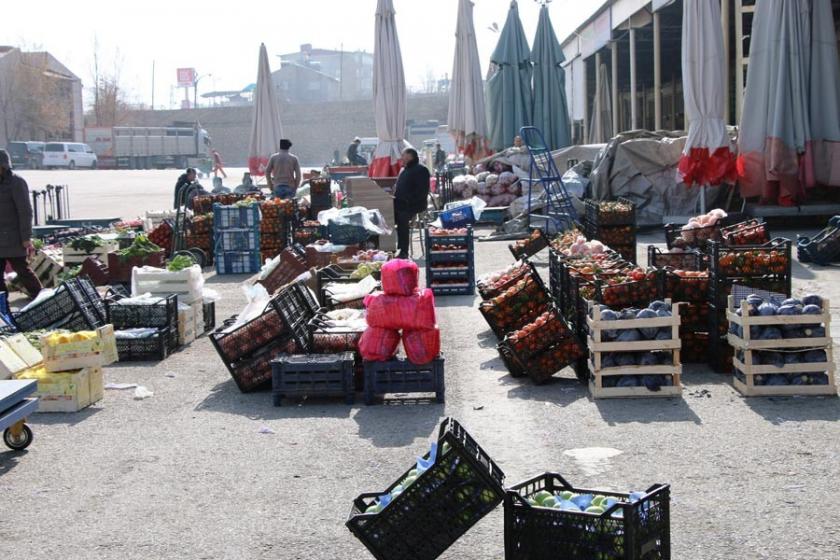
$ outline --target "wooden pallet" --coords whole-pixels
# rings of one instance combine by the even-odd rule
[[[88,253],[84,251],[74,249],[68,245],[62,246],[62,257],[64,266],[81,264],[89,257],[95,257],[103,263],[107,262],[108,258],[108,253],[119,250],[119,244],[115,241],[104,241],[103,244],[95,248],[92,252]]]
[[[679,303],[672,305],[671,317],[610,321],[602,320],[600,306],[589,301],[589,312],[587,316],[589,331],[587,341],[591,357],[588,364],[591,375],[589,383],[590,393],[595,398],[680,397],[682,392],[681,376],[682,368],[680,357],[681,341],[679,335],[680,322]],[[643,352],[645,351],[666,351],[672,354],[672,365],[602,367],[602,354],[606,352]],[[661,328],[671,327],[672,335],[670,340],[645,340],[633,342],[601,342],[601,333],[605,330],[622,330],[644,328]],[[603,387],[603,378],[610,376],[626,376],[629,375],[670,375],[674,385],[661,387],[659,391],[651,391],[644,387]],[[671,300],[664,300],[670,305]]]
[[[743,395],[749,397],[794,396],[808,396],[812,395],[837,396],[837,390],[830,329],[830,306],[828,300],[824,300],[821,315],[774,316],[766,317],[749,315],[746,300],[741,301],[741,317],[735,313],[734,297],[730,295],[728,301],[727,318],[731,324],[742,326],[743,338],[731,333],[726,336],[731,346],[744,351],[743,362],[736,356],[733,362],[736,372],[742,373],[746,381],[741,381],[737,376],[733,377],[733,387]],[[785,325],[824,325],[826,337],[773,340],[751,340],[750,326],[783,326]],[[814,350],[825,350],[827,362],[790,364],[779,367],[772,365],[758,365],[753,363],[753,351],[790,351],[791,349]],[[823,371],[828,377],[828,385],[758,385],[754,383],[755,375],[810,373]]]

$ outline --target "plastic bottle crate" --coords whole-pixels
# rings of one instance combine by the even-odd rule
[[[281,406],[283,398],[294,397],[306,397],[339,396],[344,397],[346,404],[353,404],[355,391],[353,375],[354,356],[350,351],[336,354],[313,354],[280,356],[272,361],[272,392],[274,406]]]
[[[429,363],[422,365],[416,365],[404,358],[396,358],[383,362],[364,361],[365,374],[364,391],[365,404],[369,405],[373,403],[376,396],[398,393],[404,394],[425,393],[434,393],[437,403],[443,403],[445,398],[444,359],[442,354]]]
[[[259,229],[228,229],[214,232],[215,240],[214,246],[215,248],[215,253],[234,252],[244,252],[259,251],[261,246],[261,237]]]
[[[411,468],[383,492],[362,494],[355,499],[346,526],[368,549],[377,560],[436,559],[474,525],[499,505],[504,497],[503,486],[505,475],[488,455],[457,421],[447,417],[441,425],[437,443],[437,454],[434,463],[385,508],[377,513],[364,513],[381,495],[388,493],[409,475]],[[423,460],[428,460],[430,456],[426,454]]]
[[[508,246],[509,249],[514,258],[518,260],[529,258],[549,246],[549,241],[542,229],[536,228],[532,228],[528,238],[516,242]]]
[[[157,298],[154,303],[142,304],[138,303],[126,304],[110,301],[106,304],[107,322],[113,324],[116,330],[135,328],[156,328],[177,329],[177,307],[178,299],[176,295],[171,295],[166,297]]]
[[[584,199],[585,211],[585,220],[591,223],[597,227],[604,226],[635,225],[636,221],[636,205],[627,198],[619,197],[616,201],[629,206],[631,210],[622,212],[611,211],[601,208],[601,201],[590,199]]]
[[[812,238],[801,236],[797,238],[797,254],[799,262],[812,262],[819,265],[827,265],[840,259],[840,228],[833,226],[829,226]]]
[[[504,510],[505,560],[553,560],[559,558],[641,560],[649,559],[671,560],[670,534],[670,486],[661,484],[651,486],[639,500],[631,503],[630,494],[572,487],[560,474],[546,473],[510,487],[505,493]],[[602,514],[597,514],[534,506],[527,499],[544,490],[554,495],[567,491],[580,495],[603,495],[619,501]]]
[[[213,206],[213,224],[214,232],[218,232],[226,229],[256,229],[260,227],[261,216],[259,204],[254,204],[247,206],[225,206],[215,203]]]
[[[215,253],[216,260],[215,264],[217,274],[221,275],[234,274],[254,274],[260,271],[261,266],[260,255],[260,251],[251,251],[249,252],[231,252]]]
[[[150,336],[139,338],[116,338],[117,351],[120,362],[149,361],[160,361],[165,359],[168,354],[167,329],[158,329],[158,332]]]
[[[431,289],[435,296],[471,296],[475,294],[474,282],[471,279],[462,283],[436,284],[429,284],[429,288]]]
[[[648,254],[648,266],[658,268],[670,268],[691,271],[703,271],[708,269],[708,264],[705,255],[696,250],[688,250],[684,252],[676,253],[666,253],[653,245],[649,245],[647,250]]]

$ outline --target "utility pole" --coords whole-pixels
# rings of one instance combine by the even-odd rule
[[[151,109],[154,110],[155,100],[155,60],[153,60],[152,67],[151,93]]]

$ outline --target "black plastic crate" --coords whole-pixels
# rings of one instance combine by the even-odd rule
[[[709,333],[709,345],[708,352],[706,356],[709,366],[714,372],[724,374],[730,374],[734,373],[734,366],[733,362],[734,354],[734,349],[729,343],[727,337],[716,336],[715,333]]]
[[[283,398],[300,397],[342,396],[347,404],[354,404],[354,356],[350,351],[337,354],[313,354],[280,356],[272,361],[272,392],[274,406],[281,406]]]
[[[549,246],[549,241],[542,229],[536,228],[532,228],[528,238],[524,239],[524,244],[517,242],[508,246],[511,253],[516,260],[525,259],[529,258]]]
[[[77,290],[81,301],[88,303],[96,314],[103,326],[107,321],[107,314],[104,300],[91,279],[86,275],[81,275],[76,278],[76,283],[68,283],[72,290]]]
[[[14,319],[20,331],[27,332],[42,329],[50,329],[59,325],[66,325],[75,319],[82,318],[73,324],[83,330],[93,330],[104,325],[105,321],[101,319],[98,312],[79,286],[78,281],[74,279],[62,283],[56,290],[54,294],[26,310],[14,314]]]
[[[792,283],[791,275],[736,276],[734,277],[719,277],[712,274],[710,277],[709,302],[721,308],[727,307],[727,298],[732,292],[732,287],[736,284],[760,290],[769,291],[786,295],[787,297],[791,297]]]
[[[669,560],[671,556],[670,535],[670,486],[661,484],[650,486],[638,500],[631,502],[631,494],[572,487],[560,474],[546,473],[508,488],[504,499],[505,520],[505,560],[552,560],[560,558],[635,560]],[[578,495],[602,495],[618,502],[601,514],[534,506],[527,499],[542,491],[555,495],[568,491]]]
[[[720,242],[722,224],[719,222],[714,225],[686,230],[684,235],[683,228],[685,224],[665,224],[664,229],[667,248],[670,250],[674,248],[689,249],[705,249],[707,242]]]
[[[475,294],[474,282],[470,281],[463,284],[453,284],[449,285],[445,284],[431,285],[427,286],[431,289],[435,296],[459,296],[466,295],[471,296]]]
[[[423,393],[434,393],[437,403],[444,403],[445,397],[444,358],[442,354],[429,363],[422,365],[416,365],[404,358],[397,358],[383,362],[364,361],[365,372],[364,393],[365,404],[369,405],[373,403],[376,396],[398,393],[404,394]]]
[[[296,349],[294,342],[288,335],[274,340],[261,347],[258,351],[254,352],[231,364],[226,364],[233,380],[242,393],[247,393],[271,388],[272,372],[272,361],[280,355],[293,353]]]
[[[514,285],[505,292],[506,296],[500,305],[515,308],[511,310],[499,309],[493,299],[479,303],[479,310],[493,332],[499,340],[503,339],[508,332],[518,330],[548,309],[551,302],[551,297],[548,293],[539,275],[529,276],[525,285],[521,286]],[[536,308],[525,314],[515,312],[517,308],[523,308],[533,300],[536,300]],[[531,287],[532,283],[537,286]]]
[[[636,221],[636,204],[624,197],[619,197],[616,201],[630,206],[629,212],[613,212],[601,209],[601,203],[606,201],[598,201],[591,199],[584,199],[585,211],[585,221],[589,222],[597,227],[606,226],[635,225]]]
[[[177,332],[177,295],[172,295],[158,298],[152,303],[144,304],[136,303],[126,304],[118,302],[107,302],[106,308],[107,316],[107,322],[113,324],[116,330],[132,328],[174,328]]]
[[[346,526],[368,549],[377,560],[431,560],[436,559],[474,525],[499,505],[504,497],[504,473],[461,425],[453,419],[447,417],[440,426],[434,463],[422,473],[382,510],[377,513],[365,513],[381,495],[389,493],[408,477],[414,466],[406,472],[383,492],[362,494],[355,499]],[[430,455],[426,454],[423,459],[429,461]]]
[[[669,268],[693,271],[706,271],[708,267],[705,255],[696,250],[688,250],[683,252],[677,253],[664,252],[653,245],[649,245],[647,250],[648,256],[648,266],[658,268]]]
[[[471,248],[460,250],[427,252],[426,255],[427,266],[432,263],[453,263],[466,264],[469,266],[474,266],[474,253]]]
[[[726,246],[719,243],[709,243],[707,248],[710,270],[714,276],[719,278],[776,275],[790,277],[792,265],[791,252],[792,244],[790,240],[781,237],[771,240],[768,244],[758,245]]]
[[[535,269],[532,263],[524,261],[514,274],[504,283],[492,285],[485,283],[477,282],[477,287],[479,294],[483,300],[488,300],[500,294],[510,287],[527,274],[537,274]],[[551,250],[550,256],[554,251],[550,249]]]
[[[159,361],[163,360],[167,357],[169,348],[167,338],[167,333],[166,329],[158,329],[158,332],[150,336],[139,338],[116,338],[116,344],[119,362],[148,361]]]
[[[721,240],[723,244],[729,246],[752,245],[758,245],[766,243],[771,240],[770,233],[766,224],[763,219],[751,219],[746,221],[724,227],[721,230]],[[750,240],[746,243],[742,243],[735,235],[747,236]]]
[[[209,335],[211,342],[233,376],[233,365],[249,358],[259,353],[260,349],[281,341],[289,340],[289,332],[279,314],[273,305],[269,304],[260,315],[230,331],[226,331],[236,320],[235,316],[226,320]]]
[[[271,302],[284,324],[287,331],[293,338],[303,352],[307,353],[311,351],[311,342],[309,328],[309,323],[315,316],[319,309],[305,286],[301,283],[296,283],[283,290],[274,297]]]
[[[799,236],[797,240],[797,256],[799,261],[805,263],[812,262],[816,264],[824,266],[836,261],[840,258],[840,227],[829,226],[812,238]]]
[[[427,227],[426,230],[424,239],[427,251],[430,251],[433,244],[438,244],[455,245],[465,247],[472,248],[474,239],[472,226],[466,226],[467,232],[465,235],[431,235],[430,232],[438,228]]]
[[[202,334],[209,332],[215,329],[216,320],[215,303],[214,301],[209,301],[205,300],[202,305],[204,326],[204,330]]]

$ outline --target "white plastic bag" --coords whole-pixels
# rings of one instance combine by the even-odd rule
[[[265,287],[261,284],[255,284],[251,285],[243,285],[242,288],[248,302],[241,312],[239,313],[235,322],[230,326],[226,328],[223,332],[230,332],[261,315],[269,303],[270,297]]]

